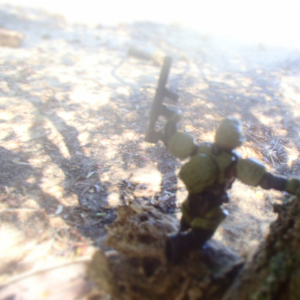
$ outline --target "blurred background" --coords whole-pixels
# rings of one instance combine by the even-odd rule
[[[42,9],[52,13],[60,14],[66,17],[68,21],[77,22],[82,22],[92,24],[115,25],[121,23],[130,23],[138,21],[145,21],[156,22],[166,24],[176,24],[199,30],[203,33],[223,34],[229,37],[234,37],[247,43],[252,42],[262,42],[278,46],[295,46],[299,47],[298,30],[300,24],[298,13],[300,3],[296,0],[278,0],[274,1],[264,0],[245,0],[243,1],[231,0],[224,1],[218,0],[207,1],[203,0],[176,0],[172,1],[168,0],[161,1],[157,0],[149,1],[127,0],[123,1],[115,0],[106,1],[102,0],[95,1],[91,0],[81,1],[58,0],[48,1],[28,0],[24,1],[20,0],[5,1],[1,0],[1,4],[19,5]]]

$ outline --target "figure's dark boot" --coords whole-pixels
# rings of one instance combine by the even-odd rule
[[[179,264],[187,253],[191,250],[193,242],[193,238],[190,231],[187,233],[183,232],[185,233],[180,232],[175,234],[169,235],[167,239],[165,251],[166,257],[169,263],[175,264]]]
[[[179,233],[169,235],[166,243],[165,254],[168,262],[175,265],[180,263],[185,256],[192,250],[196,249],[200,249],[211,236],[215,232],[201,229],[193,230],[195,229],[185,232],[177,232]]]

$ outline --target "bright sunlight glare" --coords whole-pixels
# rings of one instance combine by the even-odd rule
[[[235,38],[244,42],[253,42],[264,43],[273,46],[296,47],[300,47],[300,41],[297,34],[300,27],[300,20],[298,14],[300,5],[300,1],[296,0],[226,0],[153,0],[149,1],[141,0],[81,0],[73,1],[67,0],[63,1],[59,0],[46,1],[34,0],[0,0],[0,4],[5,3],[15,5],[27,6],[44,9],[52,13],[64,15],[68,21],[72,21],[92,24],[115,25],[122,23],[129,23],[139,21],[146,21],[164,23],[184,26],[195,29],[201,32],[209,34],[219,34]]]

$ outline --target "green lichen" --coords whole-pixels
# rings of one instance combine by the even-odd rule
[[[251,300],[269,300],[274,299],[274,295],[279,291],[280,285],[287,281],[290,273],[289,258],[287,253],[282,251],[278,253],[271,258],[269,262],[268,274],[262,283],[258,291],[251,295]]]
[[[282,281],[284,281],[288,279],[290,269],[289,264],[289,260],[290,260],[288,256],[285,252],[279,252],[279,253],[272,257],[270,261],[270,268],[271,274],[275,276],[277,280]]]

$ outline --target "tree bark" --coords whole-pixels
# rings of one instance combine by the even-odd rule
[[[115,298],[121,300],[150,299],[161,300],[197,300],[208,299],[237,300],[300,299],[300,201],[294,197],[286,201],[283,205],[277,206],[278,218],[271,226],[270,234],[254,253],[250,253],[246,259],[241,258],[231,250],[213,240],[209,241],[209,247],[200,251],[196,251],[187,256],[182,264],[175,266],[167,264],[164,257],[164,247],[167,234],[178,229],[178,221],[173,217],[162,213],[152,207],[134,203],[130,206],[120,207],[118,213],[118,219],[108,229],[108,235],[107,244],[116,250],[108,253],[97,252],[94,256],[89,268],[89,275],[95,282]]]
[[[222,300],[241,300],[245,299],[258,300],[267,300],[271,299],[282,300],[293,300],[300,299],[300,205],[300,200],[295,197],[290,197],[281,207],[277,207],[278,213],[278,219],[271,225],[269,234],[265,241],[261,244],[253,256],[250,256],[245,264],[244,268],[240,274],[233,283]]]

